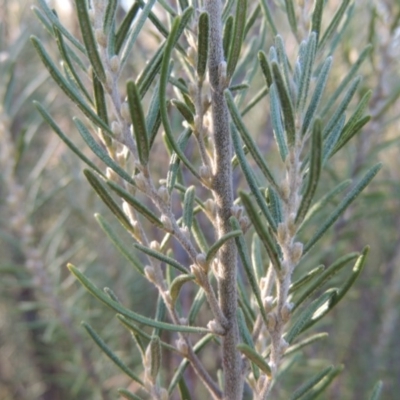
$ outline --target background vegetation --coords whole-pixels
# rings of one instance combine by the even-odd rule
[[[155,309],[155,293],[107,240],[92,215],[96,212],[108,213],[87,184],[82,173],[83,165],[49,129],[30,102],[35,99],[48,106],[57,122],[76,144],[82,140],[71,122],[76,110],[49,78],[28,39],[33,32],[45,42],[49,39],[31,9],[37,3],[3,0],[1,5],[0,70],[0,164],[1,172],[0,203],[0,399],[111,399],[116,397],[115,387],[127,387],[134,391],[136,387],[98,349],[80,326],[80,320],[88,321],[109,345],[135,370],[140,357],[129,334],[115,320],[112,313],[100,305],[78,285],[65,267],[67,261],[78,265],[102,287],[111,287],[126,306],[151,316]],[[395,0],[354,2],[352,23],[341,27],[344,31],[335,56],[335,68],[329,82],[327,97],[333,92],[369,42],[374,46],[359,69],[364,77],[359,96],[369,88],[373,89],[370,106],[371,121],[333,162],[333,166],[327,169],[318,188],[318,198],[348,176],[357,179],[367,167],[381,160],[385,166],[371,186],[334,226],[323,240],[326,245],[318,256],[327,265],[341,255],[370,244],[371,250],[365,270],[345,300],[314,328],[316,332],[329,332],[329,337],[303,351],[290,366],[291,374],[283,374],[277,389],[277,398],[288,399],[287,386],[291,389],[303,381],[310,370],[316,372],[329,363],[346,366],[322,399],[367,399],[377,378],[384,380],[382,399],[395,399],[400,391],[400,348],[399,344],[400,316],[400,135],[400,3]],[[272,143],[271,123],[265,112],[265,104],[261,101],[253,110],[246,121],[273,164],[277,156]],[[141,68],[156,47],[160,37],[149,23],[145,28],[149,36],[139,38],[139,51],[131,62],[132,73]],[[72,7],[65,0],[52,4],[65,24],[79,36],[77,21]],[[290,48],[289,26],[285,14],[278,11],[284,2],[270,1],[276,12],[277,23],[287,27],[286,45]],[[164,359],[165,375],[176,368],[178,361],[172,356]],[[330,0],[326,6],[334,13],[340,1]],[[202,357],[211,364],[219,361],[210,352]],[[160,143],[160,177],[165,155]],[[255,82],[263,82],[261,71],[256,71]],[[251,89],[244,101],[253,97],[257,89]],[[122,6],[118,11],[121,19],[125,12]],[[192,392],[201,394],[201,388],[194,387]],[[58,57],[54,46],[46,46],[54,51],[53,57]],[[255,2],[249,6],[252,12],[257,6]]]

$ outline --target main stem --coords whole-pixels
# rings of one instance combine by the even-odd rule
[[[232,156],[229,126],[229,117],[227,105],[223,94],[225,82],[221,82],[220,68],[224,61],[222,38],[222,5],[221,0],[205,0],[205,8],[209,15],[210,21],[210,43],[208,63],[212,102],[212,125],[214,140],[213,192],[217,208],[217,226],[218,236],[221,237],[231,231],[229,220],[233,203],[232,173],[231,160]],[[233,241],[228,241],[221,249],[219,253],[218,271],[217,276],[220,306],[228,324],[224,326],[225,332],[222,340],[224,382],[224,400],[242,400],[243,381],[241,357],[236,347],[239,340],[239,332],[236,318],[237,304],[237,254],[235,245]]]

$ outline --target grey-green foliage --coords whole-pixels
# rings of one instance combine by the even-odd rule
[[[325,91],[336,63],[332,54],[335,41],[341,38],[337,30],[350,2],[343,1],[333,19],[324,16],[325,2],[317,0],[311,13],[305,13],[293,0],[285,1],[284,8],[292,33],[300,41],[297,60],[292,60],[285,47],[286,32],[278,30],[268,1],[262,0],[247,21],[249,4],[246,0],[227,1],[223,13],[217,2],[203,1],[210,13],[195,14],[196,2],[180,1],[178,10],[165,1],[158,1],[163,18],[153,11],[155,1],[134,3],[121,24],[117,19],[116,2],[96,1],[89,6],[85,0],[75,0],[83,43],[67,30],[42,0],[36,13],[59,45],[60,55],[70,74],[56,64],[40,38],[32,37],[32,42],[52,78],[87,118],[86,122],[74,118],[78,131],[93,154],[95,161],[76,146],[41,104],[36,103],[38,110],[59,136],[90,167],[83,172],[89,183],[129,234],[138,257],[131,255],[102,215],[95,218],[115,246],[157,290],[159,308],[154,318],[142,315],[121,304],[109,290],[104,293],[79,269],[71,265],[69,269],[88,291],[117,314],[123,325],[133,332],[144,368],[136,374],[126,365],[86,322],[83,326],[105,354],[141,387],[135,395],[123,389],[118,392],[126,398],[165,398],[179,387],[182,398],[187,398],[184,370],[189,363],[213,398],[242,399],[242,393],[232,393],[228,382],[222,388],[205,368],[196,353],[210,342],[223,347],[225,362],[222,366],[225,375],[238,369],[237,380],[242,379],[239,351],[250,362],[253,372],[245,377],[255,396],[262,399],[271,398],[281,362],[289,344],[299,348],[315,341],[297,338],[331,310],[351,287],[363,268],[368,250],[338,258],[326,271],[321,268],[305,273],[292,285],[292,274],[308,252],[315,246],[376,175],[381,165],[372,166],[350,188],[328,218],[304,233],[308,221],[344,189],[347,180],[319,200],[318,188],[332,157],[361,129],[368,117],[364,116],[370,94],[362,97],[350,118],[346,114],[356,100],[361,78],[353,76],[370,50],[365,50],[333,95]],[[238,68],[246,46],[245,36],[268,25],[270,48],[256,49],[265,86],[249,103],[253,107],[268,94],[269,111],[259,118],[270,116],[274,138],[283,163],[271,167],[268,155],[262,152],[243,117],[251,109],[235,101],[252,86],[252,69]],[[223,175],[233,187],[231,165],[220,161],[220,154],[226,153],[231,139],[235,151],[234,166],[239,165],[247,186],[239,192],[235,186],[231,209],[221,211],[231,193],[219,194],[215,179]],[[340,366],[325,368],[298,388],[290,398],[316,398],[342,370]],[[159,45],[141,71],[134,50],[147,41],[145,26],[154,26]],[[236,257],[230,269],[243,266],[250,288],[236,282],[227,282],[222,259],[228,250]],[[162,368],[161,348],[180,354],[183,361],[173,377]],[[254,228],[257,236],[255,255],[252,267],[245,235]],[[347,277],[331,283],[337,271],[355,258],[357,263]],[[196,318],[206,301],[212,313],[209,324]],[[177,342],[166,343],[160,337],[163,331],[178,332]],[[233,304],[224,306],[228,292],[239,298],[240,310]],[[225,337],[233,326],[242,332],[233,334],[233,346],[227,345]],[[176,121],[180,118],[170,107],[171,103],[183,118],[183,129]],[[152,336],[138,328],[137,323],[153,329]],[[263,275],[260,252],[268,256]],[[164,131],[164,151],[160,147],[161,124]],[[95,95],[83,83],[93,81]],[[207,80],[213,85],[209,102]],[[193,305],[188,315],[182,304]],[[206,334],[201,338],[188,336],[193,333]],[[329,25],[326,29],[322,22],[326,17]],[[209,119],[216,133],[210,133]],[[312,32],[303,31],[308,23]],[[231,283],[230,292],[222,289]],[[128,72],[131,80],[123,82]]]

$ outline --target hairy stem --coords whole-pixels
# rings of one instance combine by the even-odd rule
[[[213,192],[216,204],[216,221],[218,237],[222,237],[231,230],[229,220],[233,203],[232,173],[231,164],[231,146],[228,111],[223,92],[226,84],[221,73],[224,64],[222,38],[222,25],[221,21],[222,5],[221,0],[205,0],[205,9],[209,13],[210,21],[209,75],[211,86],[212,126],[214,143]],[[236,321],[237,299],[236,279],[237,273],[237,254],[234,242],[229,241],[220,249],[217,278],[220,305],[227,322],[226,332],[222,339],[224,382],[224,399],[237,400],[242,399],[243,385],[241,358],[236,348],[239,338],[238,326]]]

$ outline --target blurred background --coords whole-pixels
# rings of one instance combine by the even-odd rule
[[[112,313],[85,292],[68,273],[65,263],[70,262],[79,267],[101,287],[111,287],[125,305],[148,316],[155,310],[153,287],[145,283],[107,239],[92,216],[100,211],[112,220],[82,175],[83,165],[50,130],[32,105],[34,98],[46,105],[54,118],[76,144],[82,142],[70,119],[79,112],[51,80],[30,43],[29,37],[32,33],[49,43],[47,47],[54,60],[58,57],[56,45],[36,17],[31,7],[39,5],[33,1],[0,0],[0,400],[19,400],[117,399],[116,387],[136,388],[98,349],[80,326],[80,320],[89,321],[107,343],[131,368],[136,370],[139,357],[129,333],[120,326]],[[373,50],[359,70],[364,77],[358,98],[368,89],[373,89],[369,112],[373,119],[345,150],[334,156],[318,189],[317,199],[346,178],[357,179],[368,166],[382,160],[384,167],[370,187],[334,226],[296,273],[302,273],[321,263],[328,265],[339,256],[351,251],[361,251],[366,243],[372,247],[364,273],[344,301],[313,329],[317,332],[329,332],[329,338],[307,349],[295,361],[276,388],[278,399],[286,399],[290,390],[323,366],[343,364],[345,369],[322,399],[366,399],[376,379],[384,381],[383,399],[397,399],[400,392],[400,103],[400,7],[399,1],[356,1],[351,22],[342,27],[346,31],[338,43],[326,98],[333,92],[368,43],[373,43]],[[265,102],[260,102],[247,116],[248,125],[272,164],[278,162]],[[149,37],[155,44],[159,40],[150,24],[144,28],[148,35],[141,38],[129,71],[134,77],[138,65],[143,65],[153,50]],[[67,0],[50,2],[67,28],[80,37],[73,5]],[[284,1],[270,1],[283,28],[281,32],[289,49],[295,47],[284,15],[279,9]],[[254,96],[264,79],[258,70],[244,102]],[[330,18],[341,1],[329,0],[324,18]],[[165,152],[161,152],[158,167],[161,178]],[[165,358],[165,366],[177,367],[176,360]],[[118,11],[121,19],[128,5],[126,0]],[[250,12],[258,4],[249,1]],[[267,37],[265,51],[273,38]],[[87,157],[95,158],[86,150]]]

